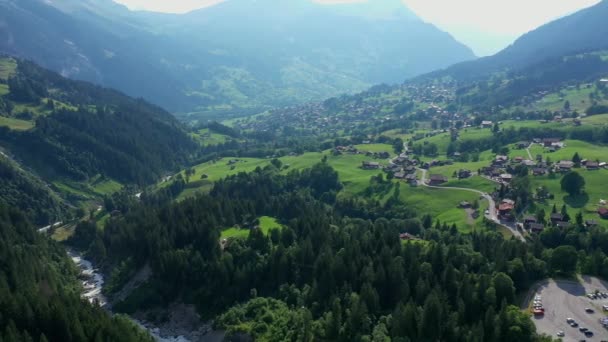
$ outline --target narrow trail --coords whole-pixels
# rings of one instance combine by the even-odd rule
[[[514,227],[503,223],[499,220],[496,208],[496,204],[493,198],[488,194],[484,192],[477,190],[469,188],[451,187],[444,187],[434,186],[427,184],[427,170],[419,168],[418,170],[422,172],[421,184],[426,187],[435,189],[448,190],[455,190],[472,192],[478,194],[488,201],[489,205],[489,213],[485,217],[490,220],[496,224],[508,229],[515,237],[524,242],[526,241],[522,234]]]

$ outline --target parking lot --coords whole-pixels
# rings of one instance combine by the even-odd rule
[[[540,296],[545,312],[544,316],[536,316],[532,318],[539,333],[543,333],[558,339],[557,333],[562,330],[566,336],[560,338],[565,342],[577,342],[582,340],[591,341],[598,341],[608,340],[608,330],[601,325],[600,318],[607,316],[603,310],[603,305],[608,305],[608,298],[600,297],[594,300],[587,297],[587,294],[598,291],[608,293],[608,283],[603,282],[596,278],[588,277],[583,277],[581,283],[566,281],[547,281],[539,285],[536,289],[535,295]],[[586,328],[593,332],[593,337],[586,337],[583,332],[579,331],[580,326]],[[577,323],[579,327],[571,327],[567,322],[567,318],[571,318]],[[595,311],[592,313],[586,312],[587,307]],[[529,299],[534,300],[534,294]]]

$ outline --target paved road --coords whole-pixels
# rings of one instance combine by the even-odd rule
[[[601,305],[608,305],[608,299],[591,300],[585,295],[598,290],[602,292],[608,292],[608,283],[593,277],[583,277],[580,283],[560,280],[547,280],[537,285],[531,292],[524,304],[526,308],[535,294],[540,294],[543,305],[546,311],[544,316],[532,318],[538,332],[557,338],[557,331],[564,331],[566,336],[561,339],[565,342],[575,342],[584,339],[588,341],[595,341],[608,340],[608,331],[600,324],[599,319],[604,316]],[[577,328],[570,327],[566,322],[566,318],[572,318],[582,327],[590,329],[595,335],[590,338],[585,337]],[[593,308],[596,313],[590,314],[585,312],[585,308]]]
[[[504,223],[499,220],[498,215],[496,208],[496,204],[493,198],[488,194],[484,192],[477,190],[469,188],[449,187],[444,187],[432,186],[426,183],[428,170],[419,168],[422,173],[421,183],[422,185],[430,188],[446,190],[457,190],[464,191],[473,192],[478,194],[488,201],[489,205],[488,211],[490,212],[484,216],[495,223],[508,229],[515,237],[524,242],[526,241],[522,234],[519,232],[515,226],[508,225]]]

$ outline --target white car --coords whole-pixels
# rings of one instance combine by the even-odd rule
[[[564,337],[565,335],[566,334],[562,331],[558,331],[557,334],[558,337]]]

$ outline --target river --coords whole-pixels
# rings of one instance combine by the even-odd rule
[[[103,294],[104,278],[103,274],[89,261],[83,258],[81,254],[73,250],[68,249],[68,254],[72,261],[79,267],[82,279],[83,290],[82,297],[87,299],[91,303],[98,303],[101,307],[111,311],[107,297]],[[160,332],[168,329],[162,328],[148,322],[141,321],[131,317],[132,321],[150,333],[158,342],[218,342],[222,341],[224,336],[223,332],[212,331],[207,325],[203,325],[195,329],[183,331],[184,329],[171,328],[168,330],[180,330],[180,334],[167,334]]]

